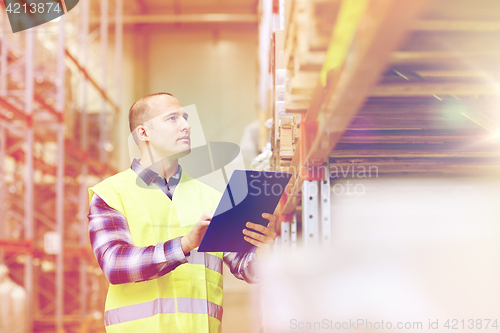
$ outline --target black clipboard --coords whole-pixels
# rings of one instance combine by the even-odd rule
[[[291,173],[261,171],[235,170],[231,176],[216,210],[197,252],[251,252],[255,246],[245,241],[242,231],[248,221],[266,226],[270,222],[262,217],[262,213],[268,213],[273,214],[278,203],[291,177]]]

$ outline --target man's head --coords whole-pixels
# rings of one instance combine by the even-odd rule
[[[170,94],[166,93],[159,93],[146,96],[137,101],[131,108],[129,112],[129,123],[132,134],[141,151],[141,155],[146,154],[153,159],[152,163],[161,159],[176,156],[182,153],[189,153],[190,149],[190,126],[187,121],[187,114],[178,100]]]

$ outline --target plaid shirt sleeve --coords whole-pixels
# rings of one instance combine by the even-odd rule
[[[224,252],[224,261],[230,269],[231,273],[237,278],[245,281],[248,283],[257,283],[258,281],[259,260],[255,252],[247,253],[228,252]]]
[[[132,240],[127,220],[121,213],[107,205],[101,198],[94,193],[89,207],[89,232],[91,245],[95,256],[103,272],[111,284],[119,284],[144,281],[154,279],[162,276],[173,270],[181,264],[186,263],[187,259],[182,250],[180,237],[168,241],[145,247],[134,246]]]

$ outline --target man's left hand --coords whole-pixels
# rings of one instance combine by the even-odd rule
[[[275,228],[275,224],[276,218],[273,214],[263,213],[262,217],[269,220],[267,227],[257,224],[251,222],[247,222],[246,225],[247,229],[242,230],[244,235],[245,235],[244,239],[257,247],[256,252],[258,257],[261,257],[263,253],[269,250],[272,246],[277,236]],[[259,232],[257,232],[250,230],[251,229],[255,230]]]

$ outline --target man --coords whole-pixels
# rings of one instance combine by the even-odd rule
[[[190,127],[187,114],[178,100],[168,93],[160,93],[146,96],[135,103],[130,109],[129,116],[130,129],[141,152],[141,159],[132,161],[131,168],[117,174],[90,188],[89,230],[92,247],[101,268],[111,284],[108,291],[104,319],[107,332],[220,332],[222,315],[222,262],[226,263],[236,277],[251,283],[256,281],[255,271],[259,255],[271,247],[276,237],[274,228],[275,218],[272,214],[262,214],[269,222],[267,227],[248,222],[244,231],[246,241],[256,246],[256,253],[201,253],[194,250],[199,246],[221,196],[219,192],[183,173],[177,158],[190,152]]]

